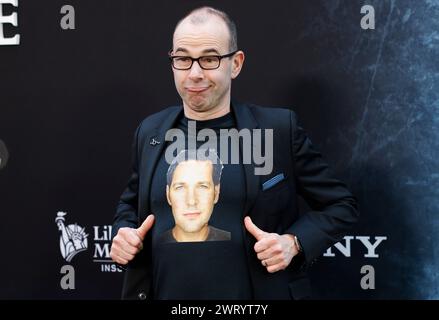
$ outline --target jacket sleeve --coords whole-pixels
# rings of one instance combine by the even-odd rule
[[[114,217],[112,231],[112,239],[115,236],[120,228],[125,227],[138,228],[138,214],[137,210],[138,204],[138,183],[139,179],[138,170],[138,137],[140,129],[140,125],[136,130],[135,133],[132,146],[132,172],[127,185],[121,196],[119,201],[117,207],[116,213]]]
[[[345,234],[359,218],[359,213],[355,197],[351,194],[346,185],[332,176],[327,164],[323,161],[322,156],[314,147],[303,129],[297,123],[295,114],[291,111],[291,138],[295,176],[298,194],[304,198],[311,210],[300,217],[285,233],[297,235],[303,250],[307,264],[311,263],[328,248],[336,242],[342,239]]]

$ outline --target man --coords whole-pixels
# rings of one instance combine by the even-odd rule
[[[261,107],[231,102],[231,82],[240,74],[244,61],[244,54],[237,46],[236,27],[225,13],[208,7],[194,10],[177,24],[173,38],[173,47],[170,55],[176,88],[184,105],[166,109],[145,119],[135,133],[133,152],[133,171],[127,187],[121,197],[114,222],[111,256],[114,261],[127,266],[122,297],[128,299],[302,299],[310,296],[309,283],[306,276],[307,267],[332,244],[342,238],[358,218],[356,200],[343,184],[332,177],[319,152],[315,150],[302,128],[298,126],[295,114],[287,109]],[[179,128],[190,142],[190,121],[203,130],[209,128],[220,135],[223,129],[251,130],[272,130],[272,139],[253,146],[260,150],[272,143],[272,170],[267,175],[255,175],[255,164],[227,164],[223,171],[221,200],[215,207],[220,213],[214,223],[231,232],[231,241],[166,244],[157,243],[158,235],[172,226],[172,213],[168,210],[167,199],[163,195],[166,183],[163,178],[167,166],[164,154],[167,147],[165,140],[167,130]],[[304,198],[313,210],[299,217],[296,194]],[[230,156],[230,152],[220,149],[221,158]],[[240,159],[246,158],[241,145]]]
[[[183,150],[174,160],[169,167],[167,174],[167,181],[166,192],[167,200],[172,209],[175,222],[175,226],[161,235],[158,241],[165,242],[217,241],[230,240],[230,232],[225,231],[208,225],[214,206],[219,201],[221,172],[223,166],[218,159],[214,150],[209,150],[210,154],[213,159],[201,160],[197,159],[195,152],[191,152],[187,150]]]

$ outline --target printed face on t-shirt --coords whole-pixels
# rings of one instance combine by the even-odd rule
[[[176,233],[183,234],[207,233],[208,223],[212,213],[214,205],[217,203],[219,197],[220,185],[215,186],[212,177],[213,166],[210,161],[188,160],[178,164],[174,172],[170,186],[167,186],[166,191],[168,203],[172,208],[172,212],[174,217]]]

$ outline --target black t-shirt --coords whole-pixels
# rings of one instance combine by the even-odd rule
[[[171,208],[167,201],[166,194],[166,175],[169,165],[165,160],[165,151],[164,151],[154,173],[150,197],[151,201],[151,211],[156,217],[152,235],[153,277],[153,295],[155,299],[252,299],[253,295],[250,282],[243,237],[243,223],[245,199],[245,186],[244,167],[240,164],[224,163],[224,167],[221,175],[219,200],[215,205],[209,221],[209,234],[206,241],[194,242],[177,242],[171,232],[175,224]],[[197,131],[206,128],[214,129],[217,134],[217,151],[220,155],[220,129],[228,129],[237,127],[232,112],[219,118],[203,121],[196,121]],[[187,141],[188,133],[188,120],[183,114],[176,127],[184,132]],[[197,148],[204,143],[197,141]]]

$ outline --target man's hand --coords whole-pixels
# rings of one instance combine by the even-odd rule
[[[136,229],[132,228],[125,227],[119,229],[117,234],[114,238],[112,243],[110,255],[113,261],[119,264],[124,265],[128,264],[143,247],[143,242],[144,238],[147,233],[151,228],[154,222],[154,217],[151,213],[145,220],[140,227]]]
[[[255,244],[254,248],[258,258],[269,273],[273,273],[285,269],[290,263],[293,257],[299,253],[298,248],[296,248],[293,235],[286,234],[284,235],[280,235],[276,233],[268,233],[263,231],[256,226],[248,216],[243,221],[248,232],[252,234],[256,238],[257,242]]]

